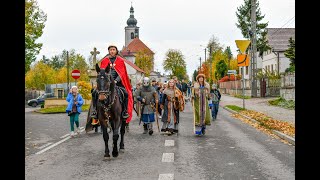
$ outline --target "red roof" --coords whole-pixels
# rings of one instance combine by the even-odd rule
[[[125,62],[131,66],[138,71],[141,71],[139,72],[145,73],[145,72],[133,63],[130,61],[124,58],[123,58]]]
[[[123,47],[122,51],[121,49],[121,53],[123,56],[127,56],[134,55],[131,53],[137,53],[137,52],[142,50],[146,50],[148,54],[154,54],[154,52],[143,43],[140,39],[136,37],[136,38],[132,39],[134,40],[130,42],[127,47]]]

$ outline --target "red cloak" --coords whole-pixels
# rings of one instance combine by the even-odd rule
[[[125,65],[124,60],[123,58],[117,55],[115,60],[113,64],[113,67],[116,71],[120,77],[121,81],[121,82],[124,86],[128,94],[128,104],[127,111],[129,115],[129,116],[126,120],[127,124],[128,123],[130,122],[132,118],[133,102],[132,93],[132,89]],[[108,56],[101,61],[101,63],[100,68],[104,68],[104,69],[108,66],[109,62],[111,65],[111,62]]]

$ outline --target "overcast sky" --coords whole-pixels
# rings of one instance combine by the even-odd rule
[[[165,57],[165,53],[170,49],[177,49],[181,51],[185,58],[187,65],[187,72],[190,77],[193,72],[200,65],[199,56],[203,60],[205,55],[204,48],[207,44],[213,35],[217,38],[219,43],[225,47],[230,46],[234,57],[237,54],[235,40],[244,39],[240,31],[236,26],[237,19],[235,14],[237,9],[244,1],[238,0],[131,0],[38,0],[38,5],[47,15],[47,20],[43,35],[36,41],[44,44],[38,56],[38,60],[44,55],[48,58],[61,53],[64,49],[68,50],[75,49],[77,53],[81,54],[87,59],[95,46],[101,53],[100,56],[107,55],[107,46],[112,43],[117,45],[119,50],[124,46],[126,22],[130,15],[131,2],[134,9],[134,16],[137,20],[137,26],[140,27],[139,32],[140,39],[155,53],[155,69],[163,73],[162,63]],[[269,28],[295,28],[295,0],[259,0],[261,12],[266,15],[262,22],[269,22]]]

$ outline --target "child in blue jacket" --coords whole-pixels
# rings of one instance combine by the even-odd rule
[[[70,126],[71,132],[70,134],[72,138],[75,135],[74,130],[74,124],[76,124],[77,131],[76,129],[76,131],[78,135],[80,134],[79,123],[79,115],[82,111],[82,109],[81,109],[84,102],[83,98],[82,98],[81,94],[78,93],[78,90],[77,86],[72,86],[69,93],[68,94],[66,100],[68,103],[66,110],[67,113],[70,118]]]

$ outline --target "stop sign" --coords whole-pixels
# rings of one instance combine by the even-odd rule
[[[71,72],[71,76],[75,79],[81,78],[80,77],[80,71],[76,69]]]

